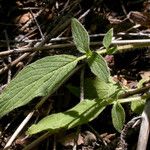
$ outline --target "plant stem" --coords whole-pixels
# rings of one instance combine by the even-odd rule
[[[137,94],[141,94],[139,93],[147,92],[150,88],[150,84],[149,86],[141,87],[143,88],[138,88],[134,90],[125,92],[126,93],[122,94],[117,98],[124,98]]]
[[[84,68],[81,69],[80,80],[80,102],[84,100]]]
[[[58,49],[65,48],[74,47],[76,46],[72,43],[68,43],[64,44],[49,45],[43,46],[45,45],[38,47],[40,46],[36,47],[24,48],[16,49],[0,52],[0,55],[1,57],[9,55],[14,53],[18,54],[17,53],[21,54],[19,53],[31,52],[47,50],[54,49]],[[116,41],[112,41],[112,44],[114,44],[118,45],[117,50],[117,51],[122,52],[123,52],[130,49],[130,50],[133,49],[139,48],[146,47],[150,46],[150,40],[148,39],[144,39],[146,40],[124,40]],[[102,42],[91,42],[90,45],[93,46],[98,46],[102,45]],[[105,54],[106,53],[106,49],[99,49],[98,48],[97,53],[101,54]]]
[[[134,101],[138,101],[145,100],[149,98],[150,98],[150,94],[146,94],[148,95],[140,96],[133,97],[125,98],[121,98],[117,100],[121,103],[125,103]],[[115,102],[110,103],[113,104]]]

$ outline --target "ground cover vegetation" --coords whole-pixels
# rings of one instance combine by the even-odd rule
[[[113,1],[90,1],[80,0],[52,1],[54,0],[44,1],[31,0],[23,1],[6,1],[2,0],[0,3],[1,8],[0,13],[1,16],[0,29],[2,33],[0,36],[0,100],[0,149],[21,149],[25,150],[34,149],[67,149],[110,150],[119,149],[126,150],[131,149],[144,150],[149,149],[149,126],[150,114],[149,110],[150,88],[150,61],[149,16],[150,2],[142,0],[126,1],[121,0]]]

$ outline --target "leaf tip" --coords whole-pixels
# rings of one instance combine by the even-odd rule
[[[31,127],[30,126],[26,132],[26,135],[31,135],[37,133],[35,132],[34,131],[34,130],[36,126],[34,123]]]
[[[103,42],[102,42],[105,48],[108,49],[112,41],[113,35],[113,28],[111,28],[105,35],[103,39]]]

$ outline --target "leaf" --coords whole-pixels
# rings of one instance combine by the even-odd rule
[[[39,60],[31,64],[26,67],[12,80],[8,86],[0,96],[0,118],[11,111],[16,108],[24,105],[31,101],[34,98],[40,96],[46,96],[51,94],[69,77],[73,71],[77,63],[77,58],[73,56],[67,55],[57,55],[53,56],[49,56]]]
[[[61,129],[66,129],[66,130],[82,124],[84,124],[90,121],[91,121],[97,117],[104,109],[106,105],[99,103],[98,100],[84,100],[71,109],[67,111],[66,112],[53,114],[44,118],[36,124],[33,125],[28,129],[27,134],[35,134],[42,131],[47,130],[51,133],[53,133],[57,132]]]
[[[83,85],[85,85],[84,89],[85,95],[86,98],[91,99],[97,98],[102,100],[105,99],[112,98],[116,98],[118,93],[118,92],[122,90],[121,86],[115,83],[107,83],[103,81],[102,81],[98,78],[92,79],[94,78],[86,78],[85,80],[85,84]]]
[[[91,70],[100,80],[108,83],[109,82],[110,74],[109,69],[106,62],[102,56],[94,52],[93,53],[91,57],[89,57],[88,62],[89,66]]]
[[[94,84],[95,79],[93,78],[85,78],[84,83],[85,88],[84,86],[84,88],[85,98],[90,99],[92,99],[99,98],[95,87]]]
[[[112,41],[113,35],[113,28],[111,28],[106,34],[103,39],[103,44],[106,49],[108,49]]]
[[[78,20],[74,18],[74,20],[73,18],[71,23],[72,37],[73,35],[73,40],[77,48],[81,53],[85,53],[89,55],[91,53],[89,45],[90,45],[90,41],[88,33],[84,27]]]
[[[120,103],[116,102],[116,104],[115,102],[112,108],[112,111],[111,112],[113,125],[118,132],[121,132],[122,129],[125,121],[125,113],[123,108]]]
[[[139,114],[141,114],[143,111],[145,105],[145,101],[146,100],[142,99],[139,101],[132,101],[131,104],[131,110],[136,113]]]
[[[112,98],[116,98],[118,93],[118,92],[122,90],[121,86],[116,83],[113,83],[109,82],[111,83],[106,83],[106,82],[99,80],[101,79],[95,78],[97,79],[93,80],[93,85],[96,90],[97,94],[99,99],[106,99],[112,97]]]

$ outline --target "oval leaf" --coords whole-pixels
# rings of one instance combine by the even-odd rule
[[[88,59],[88,63],[91,70],[100,80],[105,82],[109,82],[110,74],[109,69],[106,62],[102,56],[94,52],[93,52],[92,56]]]
[[[122,129],[125,121],[125,113],[123,108],[120,103],[117,102],[113,105],[112,110],[111,112],[113,125],[118,132],[121,132]]]
[[[90,41],[88,33],[84,27],[78,20],[74,18],[75,19],[72,19],[71,25],[73,40],[78,50],[82,53],[87,53],[87,55],[90,51],[89,44],[90,46]]]
[[[141,114],[143,111],[145,104],[145,100],[141,98],[141,100],[139,101],[132,101],[131,104],[131,110],[136,113],[139,114]]]
[[[112,41],[113,35],[113,28],[111,28],[106,34],[103,39],[103,44],[106,49],[108,49]]]
[[[31,101],[34,98],[40,96],[44,96],[52,94],[71,74],[75,67],[77,63],[77,58],[73,56],[67,55],[56,55],[54,56],[49,56],[39,60],[31,64],[26,67],[12,80],[8,86],[0,96],[0,117],[4,116],[4,115],[13,110],[13,109],[24,105]]]
[[[97,77],[94,81],[93,79],[93,85],[97,93],[98,97],[98,98],[102,99],[106,99],[112,97],[112,98],[117,97],[118,92],[122,90],[121,86],[119,84],[110,82],[111,83],[107,83],[98,79]]]
[[[66,130],[74,127],[88,122],[88,121],[92,121],[95,118],[104,110],[105,106],[100,104],[98,101],[92,100],[84,100],[71,109],[63,113],[59,113],[53,114],[44,118],[36,124],[33,125],[28,129],[27,134],[35,134],[42,131],[47,130],[51,133],[57,132],[61,129],[66,129]]]

